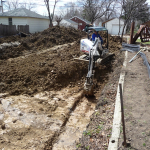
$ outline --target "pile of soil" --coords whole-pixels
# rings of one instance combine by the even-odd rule
[[[14,58],[22,55],[26,52],[36,52],[40,50],[50,48],[57,45],[60,45],[73,42],[74,41],[76,41],[82,37],[86,35],[84,31],[73,29],[75,28],[68,28],[56,26],[55,27],[49,28],[45,30],[42,32],[33,34],[29,37],[22,37],[22,38],[18,36],[12,36],[1,38],[0,39],[0,44],[4,43],[4,42],[8,43],[16,41],[19,41],[21,44],[17,47],[10,47],[2,49],[0,49],[0,54],[1,52],[0,59],[3,59]]]
[[[84,54],[80,52],[80,39],[85,36],[85,32],[71,28],[60,27],[56,26],[57,27],[50,28],[40,33],[36,33],[30,37],[20,39],[21,44],[17,47],[8,48],[1,50],[0,61],[0,74],[1,72],[0,81],[0,93],[7,92],[12,95],[25,94],[32,94],[43,91],[48,90],[58,90],[71,84],[76,84],[79,79],[83,81],[81,83],[85,81],[84,79],[87,73],[88,64],[81,62],[74,61],[74,57],[78,57],[82,54]],[[120,39],[118,36],[114,37],[109,36],[109,51],[116,54],[116,58],[119,53],[121,48]],[[75,41],[73,44],[67,44],[64,49],[59,47],[54,50],[46,51],[43,53],[36,53],[45,49],[53,47],[53,46],[72,42]],[[103,67],[105,66],[99,66],[98,73]],[[27,56],[27,51],[33,52]],[[101,80],[99,77],[97,77],[97,80]],[[14,58],[18,56],[22,57]]]

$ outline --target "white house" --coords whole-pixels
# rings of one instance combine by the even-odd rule
[[[19,9],[15,9],[7,12],[0,13],[0,24],[9,25],[29,25],[29,32],[31,33],[40,32],[48,28],[49,26],[49,21],[48,17],[43,16],[36,13],[27,9],[23,8],[17,8]]]
[[[119,29],[119,19],[118,18],[115,18],[111,19],[102,23],[102,27],[103,26],[108,29],[108,33],[112,35],[118,35]],[[122,33],[123,28],[124,24],[124,21],[122,20],[120,20],[120,34],[119,35],[123,34]],[[124,33],[125,35],[126,28],[125,26]]]
[[[60,26],[68,27],[72,27],[76,29],[78,29],[78,23],[75,22],[69,19],[62,19],[60,23]],[[53,23],[54,26],[58,24],[57,23],[56,21],[54,22]]]

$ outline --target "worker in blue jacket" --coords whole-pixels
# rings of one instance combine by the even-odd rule
[[[92,41],[95,41],[95,37],[99,37],[101,41],[101,44],[103,44],[103,40],[97,31],[95,31],[92,35]]]

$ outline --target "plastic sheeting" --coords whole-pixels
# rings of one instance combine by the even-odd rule
[[[122,43],[122,51],[126,51],[126,50],[130,52],[136,52],[140,51],[140,45],[132,44]],[[141,52],[139,53],[142,58],[144,62],[144,66],[145,64],[148,70],[149,77],[150,79],[150,66],[149,62],[148,62],[145,54]]]

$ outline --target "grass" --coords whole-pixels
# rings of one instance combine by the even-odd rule
[[[123,128],[124,127],[120,126],[120,133],[123,133]]]
[[[144,142],[143,144],[144,148],[146,145]]]
[[[86,131],[88,132],[84,131],[83,134],[85,136],[91,136],[93,134],[91,132],[93,131]]]
[[[76,145],[76,147],[78,148],[82,145],[80,144]]]
[[[150,40],[149,42],[142,42],[144,44],[150,44]],[[136,42],[140,42],[141,43],[141,39],[137,39]]]

